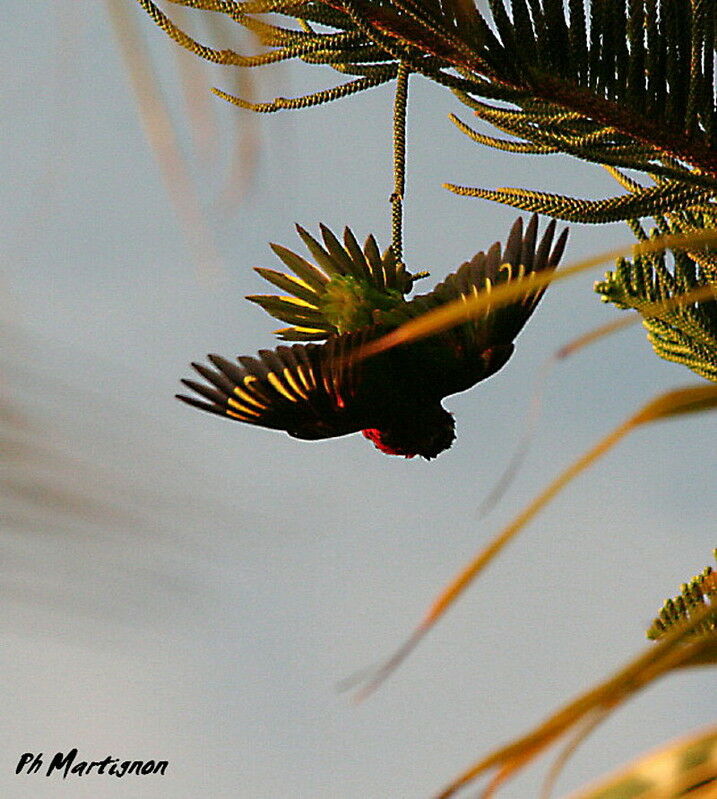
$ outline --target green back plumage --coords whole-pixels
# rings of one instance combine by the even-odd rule
[[[374,326],[389,329],[455,300],[464,300],[506,282],[526,282],[526,295],[507,306],[492,308],[441,336],[417,347],[426,359],[443,359],[445,369],[452,356],[472,362],[484,351],[497,347],[496,363],[510,354],[504,349],[510,345],[533,311],[545,288],[530,291],[534,273],[557,266],[565,244],[567,230],[554,243],[555,221],[550,222],[539,241],[537,215],[533,215],[525,229],[520,217],[514,222],[504,247],[498,241],[485,252],[481,251],[428,293],[407,299],[415,280],[428,273],[411,274],[395,257],[390,247],[381,255],[373,235],[368,237],[362,250],[349,228],[345,228],[343,245],[326,226],[320,224],[323,246],[299,225],[297,231],[314,259],[312,263],[282,246],[271,244],[272,248],[293,275],[257,267],[256,272],[289,295],[254,295],[247,297],[276,318],[293,326],[274,331],[284,340],[320,340]]]
[[[257,272],[274,286],[286,291],[288,295],[251,295],[247,297],[276,318],[291,325],[274,332],[283,340],[322,340],[331,336],[361,329],[376,322],[376,313],[389,312],[405,303],[404,296],[412,290],[413,282],[426,273],[412,274],[395,257],[390,246],[382,255],[373,236],[369,236],[362,249],[349,228],[345,228],[343,245],[323,223],[320,228],[324,246],[297,224],[297,231],[313,258],[314,264],[280,245],[272,244],[272,249],[293,274],[281,273],[271,269],[256,268]]]

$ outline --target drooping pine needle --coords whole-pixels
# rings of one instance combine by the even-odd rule
[[[585,716],[575,733],[563,748],[553,762],[546,776],[541,790],[540,799],[550,799],[557,781],[565,766],[570,758],[585,740],[602,722],[612,711],[612,706],[608,704],[606,706],[595,710]]]
[[[392,247],[395,256],[400,265],[403,261],[403,204],[405,188],[406,130],[407,100],[408,96],[408,85],[410,70],[406,63],[400,62],[398,69],[394,104],[393,123],[393,158],[394,188],[391,197],[391,213]]]
[[[631,696],[671,670],[693,663],[699,665],[701,653],[711,644],[709,639],[692,639],[691,634],[711,612],[711,607],[704,607],[684,625],[670,631],[656,646],[651,646],[612,676],[568,703],[526,734],[491,752],[463,772],[437,795],[435,799],[448,799],[474,780],[492,769],[498,769],[493,783],[504,782],[582,720],[604,709],[606,713],[600,717],[600,721]]]

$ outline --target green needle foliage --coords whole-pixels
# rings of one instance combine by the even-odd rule
[[[708,636],[715,637],[717,633],[717,573],[708,565],[703,572],[681,586],[681,593],[675,598],[667,598],[658,616],[647,631],[647,637],[654,640],[662,638],[668,630],[690,619],[697,610],[710,606],[714,606],[714,613],[708,615],[691,634],[704,637]],[[713,553],[717,561],[717,548]]]
[[[393,79],[402,65],[450,89],[479,116],[520,141],[481,139],[518,152],[565,152],[587,160],[682,180],[709,191],[717,187],[713,50],[717,9],[707,0],[569,0],[567,6],[560,0],[490,0],[490,16],[486,19],[470,0],[330,0],[307,2],[283,0],[174,0],[181,5],[225,14],[253,32],[269,51],[249,57],[229,50],[216,51],[197,42],[174,25],[151,0],[137,0],[175,41],[203,58],[218,63],[250,67],[296,58],[359,77],[335,88],[298,98],[255,104],[233,97],[239,105],[265,112],[324,103]],[[298,28],[267,22],[263,15],[269,13],[291,19]],[[667,195],[674,187],[660,186]]]
[[[420,75],[448,89],[478,118],[504,135],[486,135],[452,114],[455,125],[477,143],[517,154],[565,154],[606,167],[623,191],[602,199],[571,197],[526,188],[446,186],[455,192],[578,223],[627,222],[640,240],[648,237],[640,221],[651,217],[659,232],[692,232],[717,227],[717,103],[715,97],[715,44],[717,32],[717,2],[699,0],[489,0],[487,13],[480,13],[473,0],[172,0],[175,4],[226,16],[253,33],[265,50],[257,55],[214,49],[184,33],[152,0],[137,0],[157,24],[182,47],[211,62],[242,67],[257,67],[290,59],[329,67],[349,78],[333,88],[294,98],[280,97],[257,104],[215,88],[215,93],[235,105],[263,113],[320,105],[397,79],[394,125],[396,188],[392,202],[393,251],[401,262],[405,102],[409,74]],[[717,286],[717,256],[713,253],[677,253],[670,268],[664,256],[623,261],[595,287],[605,301],[640,312],[649,304],[703,286]],[[659,356],[681,363],[709,380],[717,380],[717,315],[714,302],[705,298],[644,319],[650,341]]]

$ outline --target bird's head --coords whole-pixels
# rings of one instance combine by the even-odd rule
[[[415,413],[407,413],[378,428],[365,429],[361,432],[381,451],[387,454],[403,456],[409,458],[419,455],[425,459],[430,460],[450,447],[455,437],[455,426],[453,416],[438,404]]]

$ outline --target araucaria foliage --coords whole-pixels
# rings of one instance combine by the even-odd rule
[[[454,116],[454,124],[478,143],[520,154],[567,154],[606,167],[624,190],[604,199],[567,197],[532,189],[446,186],[457,193],[502,202],[521,209],[579,223],[627,222],[639,239],[647,236],[642,219],[653,218],[657,231],[696,231],[717,228],[717,110],[714,79],[717,3],[701,0],[491,0],[489,14],[483,15],[470,0],[173,0],[176,4],[226,15],[254,33],[266,50],[254,55],[210,48],[181,31],[151,0],[137,0],[176,42],[209,61],[242,67],[255,67],[295,58],[314,65],[326,65],[351,78],[333,88],[302,97],[255,103],[214,90],[228,101],[262,113],[326,103],[414,73],[448,88],[473,114],[506,135],[497,137],[472,130],[466,122]],[[717,287],[717,254],[705,251],[679,253],[671,267],[662,256],[623,263],[595,287],[605,300],[639,312],[657,297],[673,297],[699,287]],[[703,296],[697,301],[688,300],[668,314],[644,316],[649,338],[659,356],[682,363],[709,380],[717,379],[717,317],[713,300]],[[399,242],[399,225],[394,224],[394,246]]]

